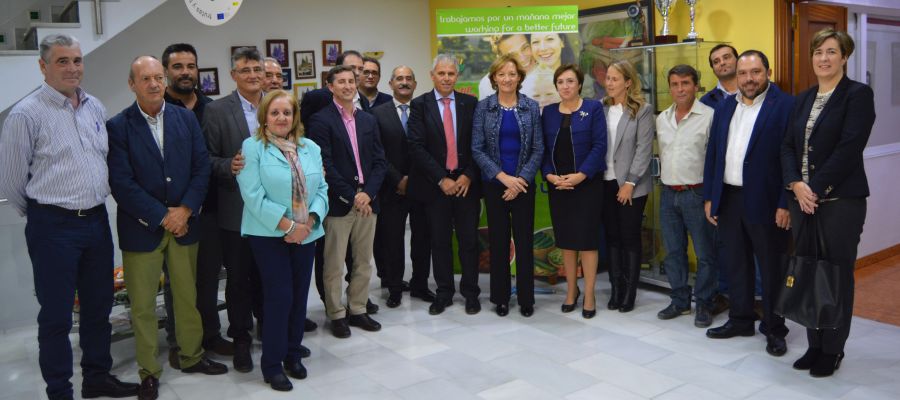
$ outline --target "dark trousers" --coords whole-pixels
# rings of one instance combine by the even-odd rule
[[[824,236],[824,242],[828,261],[842,268],[846,268],[852,271],[855,266],[857,250],[866,216],[867,204],[865,198],[848,198],[820,203],[814,214],[816,222],[821,225]],[[810,348],[821,348],[824,354],[838,354],[844,350],[844,345],[849,335],[853,310],[854,293],[852,289],[843,305],[845,318],[838,329],[807,329],[807,336]],[[795,243],[798,243],[798,229],[810,215],[802,213],[796,200],[789,201]],[[848,287],[854,288],[853,274],[849,273],[850,280]],[[808,231],[804,235],[813,233]]]
[[[223,257],[226,268],[227,276],[225,295],[229,326],[227,334],[237,342],[249,343],[253,340],[249,332],[252,328],[252,316],[254,304],[263,302],[258,269],[256,264],[247,239],[241,237],[240,233],[224,229],[219,229],[223,250]]]
[[[29,201],[25,234],[33,270],[35,290],[40,309],[37,319],[38,326],[39,362],[48,397],[72,395],[73,356],[69,336],[72,326],[72,315],[76,289],[80,306],[79,342],[82,352],[81,364],[83,381],[103,378],[109,371],[112,365],[110,350],[111,327],[109,320],[113,299],[113,244],[106,210],[90,216],[80,217]]]
[[[400,293],[405,267],[405,231],[407,216],[409,216],[411,235],[410,243],[411,249],[410,256],[412,263],[412,277],[410,283],[411,291],[423,291],[428,289],[427,280],[430,273],[430,251],[429,234],[424,214],[424,205],[414,201],[404,196],[382,196],[381,207],[376,224],[373,253],[378,274],[391,293]]]
[[[201,317],[203,326],[203,344],[205,348],[214,339],[220,336],[221,327],[218,310],[219,275],[223,264],[222,248],[216,214],[204,212],[200,216],[198,228],[201,232],[201,236],[198,249],[196,283],[197,294],[196,306]],[[164,263],[163,268],[166,274],[166,279],[164,289],[164,296],[167,315],[165,327],[167,334],[166,338],[170,346],[177,346],[174,327],[175,323],[172,297],[168,275],[167,267]]]
[[[767,328],[767,333],[784,338],[788,331],[784,323],[784,318],[773,313],[774,297],[779,289],[786,270],[786,245],[788,238],[788,232],[775,226],[773,214],[771,222],[761,223],[750,223],[745,218],[743,189],[739,187],[725,184],[719,209],[718,224],[720,235],[725,246],[726,262],[728,269],[730,307],[728,320],[740,327],[752,326],[757,317],[753,310],[755,289],[755,256],[759,263],[762,285],[763,322]]]
[[[264,376],[269,377],[282,372],[282,362],[299,360],[301,356],[299,352],[304,333],[308,294],[315,248],[313,243],[302,245],[285,243],[283,237],[269,237],[247,236],[260,273],[262,284],[264,313],[266,317],[262,343],[261,369]]]
[[[480,293],[478,282],[477,230],[480,210],[480,199],[470,194],[465,197],[448,196],[441,194],[430,203],[426,210],[430,232],[432,261],[434,278],[437,285],[436,297],[442,300],[451,300],[455,292],[451,235],[455,231],[458,247],[458,254],[462,271],[459,287],[460,293],[467,299],[476,299]]]
[[[621,204],[616,199],[619,188],[616,180],[604,181],[604,190],[602,218],[605,229],[607,246],[622,249],[627,252],[633,252],[640,255],[642,251],[641,232],[644,208],[649,196],[634,197],[631,204]]]
[[[530,190],[526,193],[521,193],[512,201],[505,201],[502,197],[506,187],[492,182],[483,183],[488,226],[490,255],[490,301],[495,304],[508,304],[511,296],[510,247],[510,237],[512,232],[515,249],[517,298],[519,306],[534,306],[534,252],[533,248],[534,226],[535,190]]]

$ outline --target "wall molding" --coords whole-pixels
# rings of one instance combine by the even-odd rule
[[[893,155],[900,154],[900,142],[896,142],[883,145],[873,146],[868,147],[864,150],[863,159],[870,159]]]
[[[900,255],[900,244],[898,244],[871,254],[858,259],[855,264],[855,268],[857,270],[871,266],[877,263],[898,255]]]

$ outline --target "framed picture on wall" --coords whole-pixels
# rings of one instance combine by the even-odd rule
[[[322,40],[322,46],[323,66],[335,66],[338,57],[342,52],[342,42],[340,41]]]
[[[282,89],[286,90],[290,90],[292,86],[292,78],[291,69],[289,68],[282,68],[281,75],[282,73]]]
[[[198,68],[200,90],[205,95],[211,96],[212,95],[220,95],[218,68]]]
[[[294,57],[294,61],[295,79],[299,80],[302,79],[315,79],[316,75],[314,52],[313,50],[309,50],[305,51],[296,51],[293,53]]]
[[[327,87],[327,81],[328,71],[322,71],[320,75],[321,87],[323,88]]]
[[[310,81],[308,82],[300,82],[293,84],[293,93],[295,97],[298,101],[302,99],[303,95],[308,92],[316,89],[316,81]]]
[[[282,67],[289,67],[288,50],[288,40],[280,39],[271,39],[266,41],[266,56],[278,60]]]

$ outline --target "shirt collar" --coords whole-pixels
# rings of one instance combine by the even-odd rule
[[[39,90],[51,101],[59,106],[64,106],[70,99],[66,96],[45,82],[43,82]],[[76,89],[76,95],[79,100],[79,104],[83,104],[88,101],[88,97],[86,93],[80,87]]]
[[[687,118],[692,114],[702,115],[705,113],[699,104],[702,104],[696,97],[689,111],[682,120],[683,121]],[[676,108],[677,106],[674,102],[670,107],[665,110],[666,116],[669,119],[674,122],[675,120]]]
[[[342,118],[346,117],[345,110],[345,109],[337,100],[333,100],[333,102],[337,108]],[[354,106],[354,108],[352,108],[351,117],[355,115],[355,114],[357,110]]]
[[[164,101],[161,108],[160,109],[159,113],[155,116],[150,116],[149,114],[145,113],[143,109],[139,106],[139,103],[137,107],[139,111],[144,118],[149,121],[154,120],[158,120],[161,116],[162,118],[165,108],[165,106],[166,102]]]
[[[397,108],[401,105],[408,105],[411,103],[409,102],[403,103],[397,100],[395,96],[392,100],[395,106],[395,108]]]
[[[257,108],[255,106],[241,95],[239,91],[236,91],[241,102],[242,106],[242,108],[246,111],[253,111]]]
[[[445,98],[435,89],[434,88],[433,92],[437,100],[437,101],[441,101],[442,98]],[[455,91],[451,91],[450,95],[445,97],[451,98],[450,99],[454,102],[455,102]]]
[[[727,91],[721,83],[721,81],[718,81],[717,84],[716,88],[720,90],[727,95],[735,95],[739,90],[734,91],[736,92],[731,92]]]
[[[744,104],[742,100],[744,95],[739,91],[736,93],[735,98],[739,105],[744,105],[750,107],[755,106],[763,102],[767,94],[773,83],[769,81],[767,84],[766,90],[753,99],[752,104],[748,105]]]

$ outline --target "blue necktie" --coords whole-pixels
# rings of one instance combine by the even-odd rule
[[[402,104],[398,106],[401,110],[401,123],[405,133],[407,133],[408,112],[407,111],[410,105],[406,104]]]

